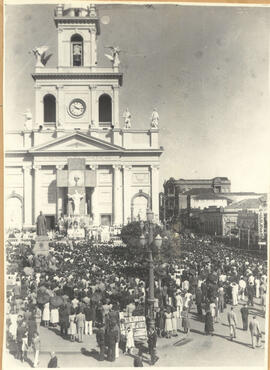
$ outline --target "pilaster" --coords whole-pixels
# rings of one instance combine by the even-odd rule
[[[59,128],[63,127],[64,119],[64,113],[63,109],[64,105],[64,100],[63,85],[58,85],[57,87],[57,91],[56,108],[56,117],[57,127]]]
[[[97,128],[99,124],[98,113],[98,109],[97,92],[96,87],[97,86],[93,85],[91,87],[91,115],[93,126],[93,127]]]
[[[36,84],[35,89],[35,119],[36,127],[38,127],[43,124],[43,114],[44,116],[43,107],[43,103],[41,86]]]
[[[96,26],[94,25],[92,26],[90,26],[90,33],[91,51],[90,64],[93,68],[94,67],[97,65],[97,51],[96,38],[97,40],[96,33]]]
[[[23,182],[24,186],[23,201],[23,214],[24,226],[28,226],[32,225],[32,180],[31,169],[29,166],[23,165],[22,169],[23,171]]]
[[[113,202],[114,200],[113,209],[113,213],[114,211],[113,218],[113,223],[116,225],[121,225],[123,222],[123,211],[122,198],[122,194],[121,189],[122,191],[121,180],[122,175],[121,170],[122,166],[120,165],[113,165],[114,173],[114,184],[113,188],[114,192]]]
[[[91,201],[92,204],[91,205],[93,216],[93,225],[98,226],[99,226],[100,222],[100,214],[98,206],[98,202],[99,192],[98,184],[96,184],[96,186],[93,191]],[[95,165],[90,165],[90,169],[93,170],[97,170],[99,166]]]
[[[118,86],[114,86],[113,89],[113,123],[115,128],[119,128],[119,88]]]
[[[61,193],[61,190],[63,190],[56,185],[56,221],[57,221],[61,213],[63,213],[63,206],[64,208],[63,199],[61,195],[60,197]],[[55,166],[56,170],[56,182],[57,180],[57,170],[62,170],[64,167],[64,165],[57,165]]]
[[[39,165],[33,165],[34,175],[34,220],[36,220],[40,212],[41,211],[42,211],[41,207],[42,205],[41,201],[42,201],[40,194],[41,194],[40,190],[41,186],[41,173],[40,175],[41,166]]]
[[[123,201],[124,221],[125,225],[131,218],[131,177],[132,171],[131,173],[132,166],[130,165],[125,165],[123,168]]]

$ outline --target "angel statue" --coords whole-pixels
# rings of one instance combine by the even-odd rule
[[[131,128],[131,113],[130,113],[128,108],[126,108],[126,109],[123,114],[123,115],[125,126],[124,126],[126,129]]]
[[[113,67],[118,67],[120,63],[119,55],[121,51],[119,48],[120,47],[106,46],[104,47],[107,48],[111,50],[112,51],[112,55],[106,54],[104,55],[113,62]]]
[[[50,47],[43,45],[45,46],[35,47],[32,51],[36,58],[36,67],[44,67],[52,55],[53,54],[50,54],[46,55],[46,53],[49,48]]]
[[[24,117],[25,117],[25,121],[24,126],[25,130],[31,130],[32,128],[32,114],[30,109],[28,108],[27,108],[25,113],[23,113]]]
[[[151,117],[151,128],[158,128],[159,122],[159,115],[156,109],[153,109],[153,111]]]

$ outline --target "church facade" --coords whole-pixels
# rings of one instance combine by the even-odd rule
[[[94,4],[86,8],[70,8],[59,4],[55,10],[54,18],[58,40],[58,64],[56,68],[47,67],[46,53],[40,48],[35,49],[36,64],[33,75],[35,94],[35,119],[29,110],[25,115],[25,123],[20,130],[6,131],[5,136],[5,227],[33,227],[40,210],[46,216],[49,228],[53,228],[58,219],[62,215],[82,218],[90,225],[123,225],[131,220],[145,218],[147,208],[151,208],[157,218],[159,213],[159,163],[163,149],[159,145],[159,133],[157,117],[145,130],[134,129],[130,123],[130,117],[126,113],[124,127],[119,118],[119,91],[123,82],[123,75],[120,70],[119,48],[111,48],[111,68],[102,68],[97,63],[97,39],[100,34],[100,24],[98,14]]]

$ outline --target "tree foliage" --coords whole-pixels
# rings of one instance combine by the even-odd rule
[[[147,255],[147,245],[143,246],[140,243],[140,237],[143,233],[148,240],[149,234],[149,230],[146,222],[142,231],[139,222],[131,222],[122,228],[121,235],[122,240],[126,245],[126,251],[128,259],[135,262],[142,263],[146,261]],[[177,238],[175,233],[171,231],[166,231],[162,229],[159,225],[155,224],[153,226],[153,240],[159,234],[162,238],[163,242],[161,247],[158,251],[158,249],[153,242],[151,246],[152,251],[154,260],[159,263],[166,263],[174,259],[179,257],[181,252],[180,243],[179,237]]]

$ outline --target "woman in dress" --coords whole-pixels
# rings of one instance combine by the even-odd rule
[[[75,321],[76,315],[75,316],[75,311],[72,307],[71,309],[71,312],[69,316],[69,332],[71,341],[75,341],[76,336],[77,332],[77,329]]]
[[[51,308],[50,317],[50,322],[54,328],[55,326],[56,328],[56,326],[59,322],[59,311],[57,307],[56,309],[53,305]]]
[[[205,334],[208,335],[210,334],[213,335],[214,329],[214,322],[212,314],[210,310],[209,309],[206,313],[205,320]]]
[[[167,309],[164,314],[165,318],[165,328],[166,338],[171,338],[172,330],[173,330],[172,323],[172,314],[170,309]]]
[[[42,319],[44,323],[44,326],[47,327],[49,326],[50,316],[50,306],[49,302],[45,304],[44,305]]]
[[[189,334],[190,328],[190,323],[189,319],[188,308],[186,307],[184,307],[182,313],[181,312],[182,322],[182,326],[184,330],[184,333]]]

